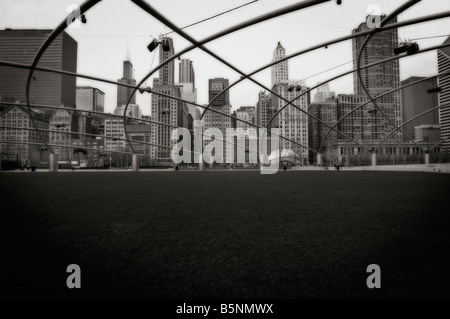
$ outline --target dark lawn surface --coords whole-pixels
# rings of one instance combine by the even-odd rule
[[[145,172],[13,173],[0,173],[1,215],[0,231],[1,241],[0,297],[67,298],[75,297],[112,298],[414,298],[450,298],[450,235],[449,174],[386,172],[280,172],[274,175],[261,175],[257,172],[180,172]],[[381,268],[382,289],[368,289],[366,285],[366,266],[377,263]],[[66,287],[66,267],[70,264],[80,264],[82,288],[71,290]]]

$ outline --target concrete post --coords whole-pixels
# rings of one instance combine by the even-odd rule
[[[427,150],[424,155],[424,160],[425,164],[427,164],[428,166],[429,162],[429,153]]]
[[[322,155],[321,153],[317,153],[316,156],[317,167],[318,166],[322,166]]]
[[[53,153],[50,153],[49,158],[49,172],[57,172],[57,155]]]
[[[204,160],[202,155],[198,155],[199,157],[199,161],[198,165],[199,165],[198,167],[199,171],[203,171],[204,169]]]
[[[371,157],[371,164],[372,166],[376,166],[377,165],[376,152],[372,152]]]
[[[132,171],[134,172],[138,172],[139,170],[139,159],[137,154],[133,154],[132,157]]]

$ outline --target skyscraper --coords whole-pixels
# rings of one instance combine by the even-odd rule
[[[308,116],[303,112],[298,109],[300,109],[306,112],[307,108],[310,103],[310,93],[304,93],[309,89],[302,82],[292,82],[291,84],[287,83],[278,83],[271,89],[286,100],[290,101],[295,100],[291,103],[298,107],[290,105],[283,109],[274,121],[277,121],[281,136],[283,136],[297,142],[302,145],[308,147]],[[292,150],[306,162],[308,158],[308,149],[305,148],[281,138],[280,143],[281,150],[282,149]],[[274,109],[279,110],[288,103],[277,96],[272,95],[272,99],[271,104]],[[303,93],[302,97],[297,97]]]
[[[230,117],[224,116],[220,114],[214,112],[208,111],[205,115],[203,119],[203,126],[204,130],[211,128],[218,128],[222,133],[224,138],[223,151],[224,158],[223,161],[226,162],[226,144],[225,139],[226,133],[226,129],[232,127],[231,121]],[[215,78],[213,79],[209,79],[208,83],[209,83],[209,101],[211,104],[212,101],[221,91],[229,86],[229,80],[222,78]],[[231,107],[229,99],[229,91],[226,91],[219,96],[211,105],[211,108],[226,114],[231,114]]]
[[[446,161],[450,159],[450,91],[450,75],[446,75],[438,78],[438,85],[442,90],[439,94],[439,100],[438,102],[440,107],[439,117],[441,128],[441,137],[443,140],[441,147],[441,152]],[[437,50],[438,64],[438,72],[440,73],[450,71],[450,48],[448,47]],[[450,38],[449,36],[444,43],[450,43]]]
[[[195,73],[193,67],[193,63],[191,60],[187,59],[181,59],[180,63],[179,64],[179,82],[182,83],[192,83],[195,88]]]
[[[37,104],[44,104],[56,106],[64,105],[71,108],[75,107],[76,78],[71,76],[57,74],[47,72],[35,71],[33,77],[30,87],[30,102]],[[53,30],[17,30],[7,29],[5,30],[0,30],[0,60],[8,61],[26,64],[31,64],[39,48]],[[64,31],[52,43],[40,59],[39,64],[51,68],[73,72],[77,72],[77,42]],[[0,66],[0,99],[26,102],[26,83],[28,74],[28,70],[9,67],[4,66]]]
[[[163,44],[159,46],[159,63],[162,63],[174,55],[174,49],[173,42],[172,38],[168,37],[161,37],[160,40]],[[163,85],[174,85],[174,61],[172,60],[161,68],[159,72],[160,84]]]
[[[388,62],[367,68],[361,70],[362,80],[371,95],[376,96],[384,93],[395,88],[399,87],[399,64],[398,60],[393,60]],[[376,140],[381,139],[389,132],[396,128],[389,122],[391,121],[397,125],[401,125],[402,118],[401,114],[400,91],[396,91],[375,101],[382,107],[384,113],[389,117],[390,121],[385,118],[380,112],[374,112],[370,115],[368,124],[371,128],[372,132],[371,137]],[[398,46],[398,33],[396,28],[376,33],[367,44],[361,58],[361,66],[382,60],[394,56],[393,50]],[[353,65],[356,68],[361,47],[366,37],[364,36],[352,39]],[[360,95],[365,96],[366,94],[361,85],[360,81],[355,72],[353,81],[355,95]],[[368,29],[367,23],[364,22],[352,31],[352,35]],[[402,133],[399,131],[392,136],[395,141],[401,141]],[[398,22],[395,16],[388,24]],[[369,108],[373,107],[370,103]],[[358,122],[363,119],[357,119]]]
[[[433,78],[407,87],[401,90],[402,119],[404,123],[416,116],[428,110],[438,106],[438,96],[434,93],[428,93],[426,90],[437,87],[437,79]],[[404,131],[411,137],[415,137],[415,127],[421,125],[435,125],[439,124],[439,111],[435,110],[424,115],[410,122],[403,127]],[[411,77],[401,82],[402,86],[425,78],[421,77]],[[409,140],[405,137],[404,137],[404,142]]]
[[[329,142],[336,142],[337,138],[337,133],[333,130],[326,136],[330,128],[326,124],[331,126],[337,122],[337,110],[338,108],[337,99],[333,97],[324,98],[320,93],[315,100],[308,107],[308,113],[322,121],[322,122],[312,118],[310,118],[308,122],[309,128],[309,147],[319,152],[321,140],[324,140],[324,146],[327,146]],[[312,156],[311,161],[315,160]]]
[[[307,111],[307,107],[310,103],[310,94],[309,92],[298,98],[297,97],[305,92],[308,88],[300,81],[289,81],[288,70],[288,60],[272,65],[272,89],[277,95],[272,94],[270,104],[273,109],[274,113],[284,107],[288,103],[278,97],[280,96],[286,100],[291,101],[297,108],[291,105],[287,106],[271,123],[271,127],[279,127],[281,135],[286,137],[303,145],[308,147],[308,118],[306,114],[300,110]],[[308,150],[284,139],[280,139],[280,145],[281,149],[285,149],[292,150],[306,162],[308,158]],[[273,55],[273,61],[278,61],[286,56],[286,51],[279,41]],[[267,124],[270,120],[267,110],[266,112]]]
[[[277,84],[282,83],[287,83],[288,81],[289,74],[288,69],[288,61],[286,60],[284,61],[276,64],[271,67],[272,81],[272,87]],[[284,47],[282,46],[280,42],[279,41],[275,50],[274,49],[273,57],[273,61],[277,61],[285,57],[286,56]]]
[[[274,112],[273,112],[271,104],[271,99],[270,94],[265,92],[266,91],[260,91],[258,95],[258,100],[256,110],[256,117],[257,125],[262,127],[266,127],[268,122],[272,116]]]
[[[137,81],[133,77],[133,67],[132,63],[128,60],[123,62],[123,75],[122,79],[119,79],[118,82],[135,86]],[[122,86],[117,86],[117,106],[119,107],[127,104],[129,97],[134,89]],[[131,104],[136,104],[136,95],[133,95],[130,101]]]
[[[98,89],[93,87],[87,86],[77,87],[76,94],[76,110],[91,111],[104,112],[104,101],[105,93]],[[85,132],[88,133],[104,135],[104,128],[105,120],[102,116],[95,114],[84,113],[81,113],[80,121],[85,121],[84,125],[86,128]]]
[[[174,126],[187,128],[189,119],[188,114],[188,109],[185,103],[168,97],[152,94],[151,99],[151,115],[153,120]],[[173,60],[159,70],[159,78],[155,78],[153,84],[153,91],[176,97],[181,98],[181,87],[174,85],[174,67]],[[153,124],[151,130],[151,143],[172,147],[177,142],[171,140],[171,136],[172,128],[167,126],[157,125]],[[151,147],[151,158],[154,165],[159,165],[172,166],[173,162],[171,158],[171,151],[169,148],[155,147]],[[160,38],[163,43],[159,48],[160,63],[162,63],[167,59],[174,55],[173,39],[166,37]]]
[[[181,97],[182,99],[193,103],[197,103],[197,90],[195,87],[195,75],[192,61],[188,59],[182,59],[179,64],[179,81],[176,85],[180,87]],[[188,106],[188,111],[194,120],[199,118],[199,112],[197,108],[194,104],[186,103],[187,108]]]

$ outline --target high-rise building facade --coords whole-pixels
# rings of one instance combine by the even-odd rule
[[[248,122],[256,125],[256,111],[254,106],[242,106],[236,111],[237,113],[237,118],[240,118]],[[248,128],[254,128],[256,127],[250,125],[243,122],[238,122],[236,127],[240,127],[245,129]]]
[[[219,111],[226,114],[231,114],[231,107],[229,99],[229,90],[221,94],[219,93],[229,86],[229,80],[222,78],[216,78],[212,79],[209,79],[209,103],[212,103],[210,108]],[[227,160],[227,156],[226,133],[227,128],[232,128],[231,118],[211,111],[208,111],[203,118],[203,129],[205,130],[209,128],[218,128],[222,132],[223,138],[223,160],[224,164]],[[220,94],[217,99],[212,102],[215,97]],[[207,145],[207,142],[203,143]]]
[[[153,120],[173,126],[178,127],[188,127],[189,115],[186,103],[164,96],[152,94],[151,103],[151,115]],[[151,147],[151,158],[154,165],[172,166],[173,162],[171,158],[171,147],[178,142],[171,140],[171,134],[173,127],[151,124],[151,143],[162,145],[168,147]],[[153,91],[161,93],[170,96],[181,98],[181,93],[180,86],[174,85],[174,67],[173,60],[159,70],[159,78],[154,78]],[[160,40],[164,43],[159,48],[160,63],[162,63],[167,59],[174,55],[174,49],[172,39],[168,37],[164,37]]]
[[[176,86],[179,87],[181,96],[182,99],[193,103],[197,103],[197,90],[194,86],[193,83],[177,83]],[[188,113],[196,120],[200,118],[200,113],[197,106],[193,104],[189,103],[185,103],[188,109]]]
[[[125,145],[126,141],[124,141],[125,137],[124,131],[123,120],[113,119],[106,119],[105,122],[105,136],[108,137],[105,141],[105,150],[114,150],[125,151]]]
[[[361,74],[362,80],[370,94],[374,97],[382,94],[399,87],[400,78],[399,73],[399,64],[398,60],[393,60],[388,62],[367,68],[361,70]],[[389,119],[387,121],[381,112],[372,112],[369,118],[371,122],[376,125],[371,125],[371,137],[377,139],[381,139],[389,132],[395,129],[391,122],[401,126],[402,120],[400,98],[400,91],[396,91],[379,99],[375,102],[383,104],[383,111]],[[398,36],[397,27],[383,32],[376,33],[367,44],[361,56],[361,66],[392,57],[394,49],[398,46]],[[358,60],[359,53],[366,36],[352,39],[353,65],[356,69]],[[355,72],[354,75],[354,91],[355,95],[367,96]],[[366,22],[360,24],[357,28],[353,29],[352,34],[367,30],[369,29]],[[403,134],[399,131],[393,134],[394,141],[400,141]],[[396,16],[388,24],[397,22]],[[370,103],[366,108],[374,108]],[[360,123],[364,119],[355,119]]]
[[[442,91],[439,92],[438,101],[440,107],[439,111],[439,117],[441,129],[441,136],[442,140],[441,148],[441,152],[446,161],[450,160],[450,91],[450,75],[446,75],[438,78],[438,84]],[[450,48],[448,47],[437,50],[438,66],[438,73],[446,72],[450,71]],[[449,36],[444,43],[450,43],[450,38]]]
[[[416,116],[438,106],[438,95],[435,93],[428,93],[429,89],[437,88],[437,78],[426,80],[401,89],[402,121],[404,124]],[[403,129],[409,136],[414,137],[415,135],[415,127],[422,125],[439,125],[439,110],[436,110],[425,114],[418,118],[404,125]],[[401,82],[401,86],[423,79],[423,77],[411,77]],[[404,141],[410,141],[405,136],[404,137]]]
[[[104,107],[105,93],[97,88],[92,87],[88,86],[77,86],[76,91],[76,109],[89,112],[90,111],[104,112]]]
[[[98,89],[93,87],[87,86],[79,87],[77,87],[76,96],[76,110],[86,111],[88,112],[81,112],[80,121],[85,121],[84,125],[86,128],[85,133],[104,135],[104,127],[105,121],[104,117],[94,113],[90,114],[89,111],[104,112],[104,107],[105,93]]]
[[[288,103],[283,100],[294,101],[291,103],[297,107],[290,105],[282,110],[277,117],[272,120],[271,127],[279,127],[281,135],[302,145],[308,148],[308,117],[305,113],[310,102],[310,93],[305,93],[308,88],[300,81],[289,81],[288,60],[276,64],[271,67],[272,75],[272,89],[278,96],[272,94],[270,105],[274,113],[280,110]],[[308,159],[308,149],[300,146],[285,139],[280,139],[280,148],[294,151],[306,163]],[[285,49],[279,41],[273,55],[273,61],[278,61],[286,56]],[[266,111],[267,125],[271,118]]]
[[[271,81],[272,87],[277,84],[282,83],[287,83],[288,81],[289,76],[288,65],[288,61],[286,60],[276,64],[271,67],[271,74],[272,76]],[[285,57],[286,56],[286,52],[284,47],[282,46],[280,42],[279,41],[275,50],[274,49],[273,57],[273,61],[277,61]]]
[[[179,64],[179,82],[182,83],[192,83],[194,88],[195,86],[195,74],[193,66],[193,62],[189,59],[181,59],[181,60]]]
[[[287,101],[294,101],[291,103],[297,107],[289,105],[280,112],[278,116],[278,125],[281,135],[306,147],[304,147],[286,140],[287,139],[280,139],[280,148],[294,151],[297,155],[303,159],[303,163],[306,164],[308,160],[309,156],[307,147],[309,143],[308,134],[308,117],[305,113],[307,110],[310,103],[310,96],[309,92],[305,93],[308,89],[304,84],[299,82],[297,83],[278,83],[271,89]],[[273,94],[271,104],[278,111],[288,103]],[[304,94],[301,97],[297,97],[302,94]]]
[[[30,103],[43,104],[55,106],[63,105],[70,108],[74,108],[76,101],[76,78],[72,76],[63,75],[47,72],[35,71],[30,86]],[[7,29],[5,30],[0,30],[0,60],[22,63],[27,65],[31,64],[39,48],[53,30],[15,30]],[[55,39],[40,59],[39,64],[51,68],[73,72],[77,72],[77,42],[64,31]],[[0,100],[11,100],[15,101],[26,102],[26,84],[28,73],[28,69],[21,69],[3,66],[0,66]]]
[[[40,147],[45,145],[39,136],[38,132],[35,130],[27,109],[23,109],[17,106],[6,106],[0,114],[0,125],[10,128],[2,129],[1,136],[1,141],[12,142],[2,145],[2,152],[7,160],[17,160],[19,166],[30,166],[37,165],[48,160],[47,156],[49,152],[40,152]],[[43,129],[48,130],[49,126],[49,117],[42,112],[36,112],[32,110],[34,121],[39,129]],[[41,136],[47,141],[49,134],[45,131],[40,131]],[[18,128],[30,128],[30,130],[22,130]],[[35,145],[31,143],[38,143],[41,145]],[[15,142],[20,142],[17,144],[12,144]]]
[[[175,74],[174,73],[174,61],[172,60],[162,67],[159,72],[159,83],[162,85],[174,85],[175,80],[174,79]],[[174,50],[173,39],[169,37],[161,37],[160,40],[163,44],[159,46],[159,63],[162,63],[174,55]]]
[[[333,97],[324,99],[322,95],[322,97],[315,99],[315,101],[308,106],[308,113],[315,117],[308,120],[309,130],[309,147],[317,151],[322,151],[320,146],[322,142],[322,148],[326,147],[331,142],[337,142],[337,133],[333,130],[329,132],[331,126],[337,122],[337,114],[338,104],[337,99]],[[313,163],[314,157],[310,156],[310,159]]]
[[[136,81],[133,75],[133,67],[132,63],[128,60],[123,62],[123,77],[120,79],[118,79],[118,82],[125,84],[136,86]],[[133,91],[133,89],[129,87],[121,86],[117,86],[117,106],[126,105],[130,96]],[[134,94],[130,101],[131,104],[136,104],[136,95]]]
[[[266,127],[268,123],[268,122],[274,113],[271,103],[271,98],[270,94],[265,92],[266,91],[260,91],[258,95],[258,100],[256,110],[256,117],[257,125],[261,127]]]

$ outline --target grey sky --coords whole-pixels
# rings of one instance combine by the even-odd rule
[[[276,44],[279,40],[289,54],[333,38],[348,35],[352,29],[365,20],[367,8],[370,4],[377,4],[384,13],[389,13],[407,0],[344,0],[340,7],[334,1],[296,12],[256,25],[212,42],[206,46],[247,73],[271,61]],[[68,33],[78,41],[78,72],[115,80],[122,77],[122,61],[126,58],[128,47],[135,70],[135,77],[138,82],[150,69],[158,64],[158,53],[150,53],[146,47],[152,38],[171,31],[130,1],[124,0],[103,0],[86,13],[88,22],[77,29],[68,29]],[[66,10],[69,5],[83,3],[77,0],[0,0],[0,28],[55,28],[67,15]],[[351,63],[312,78],[307,77],[352,60],[351,41],[294,58],[289,61],[289,75],[291,79],[305,79],[309,86],[352,68]],[[212,0],[166,0],[148,2],[178,26],[186,25],[245,3],[250,0],[230,0],[226,1]],[[243,8],[185,30],[190,35],[199,40],[220,30],[251,18],[297,2],[285,0],[261,0]],[[198,103],[207,104],[208,78],[227,77],[232,82],[239,78],[238,74],[198,49],[181,56],[193,60],[198,92]],[[436,51],[400,60],[401,80],[413,75],[427,76],[437,73]],[[450,34],[450,18],[399,29],[400,39],[412,39],[431,36]],[[230,90],[230,98],[233,109],[246,105],[255,105],[260,88],[248,80]],[[399,16],[399,21],[439,12],[450,10],[450,0],[424,0]],[[92,85],[106,92],[106,112],[112,112],[116,103],[116,86],[79,79],[77,85]],[[352,76],[330,83],[330,88],[338,93],[352,93]],[[144,114],[150,114],[150,96],[138,94],[137,101]],[[446,38],[417,40],[421,48],[442,43]],[[179,51],[190,44],[173,32],[175,50]],[[270,69],[258,74],[256,78],[270,87]],[[176,66],[176,80],[178,75]]]

